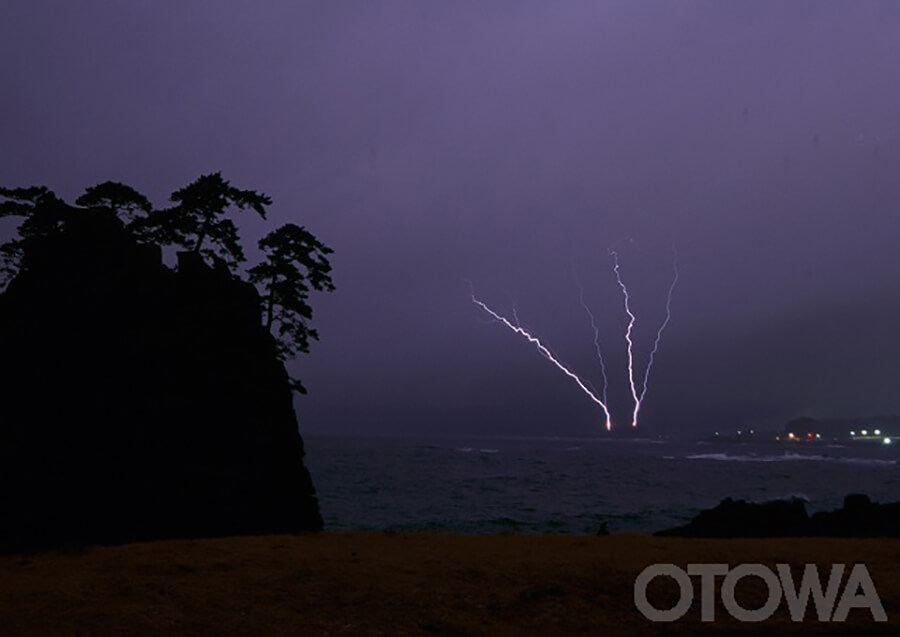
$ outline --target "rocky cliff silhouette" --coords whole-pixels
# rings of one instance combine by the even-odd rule
[[[261,324],[260,298],[253,286],[236,278],[224,267],[209,267],[198,254],[180,252],[176,269],[164,266],[158,246],[138,244],[111,210],[67,208],[56,232],[26,239],[21,271],[0,297],[0,503],[3,513],[0,544],[2,550],[174,538],[320,530],[322,522],[297,427],[288,375],[277,357],[275,340]]]

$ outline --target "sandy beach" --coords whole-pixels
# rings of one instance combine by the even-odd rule
[[[627,534],[604,536],[552,535],[460,535],[433,533],[325,532],[320,534],[168,541],[0,557],[0,627],[8,635],[285,635],[411,635],[581,634],[628,635],[758,634],[764,627],[767,634],[893,634],[900,619],[900,540],[840,539],[732,540],[680,539]],[[752,562],[769,565],[817,563],[825,574],[832,563],[866,564],[889,620],[877,624],[867,609],[853,609],[844,624],[819,623],[810,604],[804,623],[793,623],[784,604],[764,624],[741,624],[727,615],[717,594],[716,621],[701,623],[699,585],[690,611],[675,623],[653,624],[634,607],[634,578],[650,564],[727,563],[733,565]],[[749,576],[737,588],[737,600],[748,607],[759,607],[766,598],[763,581]],[[673,605],[678,596],[674,581],[657,577],[648,590],[648,597],[660,607]]]

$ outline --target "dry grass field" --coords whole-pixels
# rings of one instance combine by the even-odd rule
[[[329,532],[307,535],[168,541],[0,557],[0,634],[7,635],[359,635],[539,635],[856,634],[900,634],[900,541],[883,539],[716,540],[665,538],[626,534],[601,537],[566,535],[511,535],[473,536],[432,533]],[[803,623],[793,623],[784,605],[764,624],[743,624],[731,619],[718,601],[716,622],[700,623],[699,585],[692,608],[682,619],[670,624],[653,624],[636,610],[633,600],[634,577],[649,564],[665,562],[685,567],[689,563],[765,563],[866,564],[888,615],[889,623],[875,623],[867,609],[851,610],[847,624],[818,623],[811,606]],[[765,589],[760,579],[746,577],[738,587],[738,600],[749,607],[761,605]],[[673,581],[659,577],[650,588],[650,598],[659,606],[674,604],[676,588]]]

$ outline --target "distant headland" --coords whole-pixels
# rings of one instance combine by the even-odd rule
[[[842,444],[876,444],[885,445],[900,444],[900,415],[881,415],[844,418],[821,418],[801,417],[790,420],[781,427],[771,428],[757,428],[749,427],[738,430],[725,430],[717,431],[707,437],[710,441],[723,442],[773,442],[806,444],[811,443]]]

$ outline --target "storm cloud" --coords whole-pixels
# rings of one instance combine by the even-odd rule
[[[45,184],[71,200],[85,187],[108,179],[129,183],[161,205],[167,194],[206,172],[220,171],[236,185],[270,194],[272,223],[302,223],[334,249],[336,293],[313,299],[321,341],[291,366],[311,392],[296,402],[302,432],[599,434],[603,415],[527,343],[494,323],[470,301],[470,284],[497,311],[515,312],[576,371],[597,384],[600,372],[572,273],[574,261],[598,323],[610,374],[610,402],[617,424],[625,426],[631,409],[625,378],[624,311],[608,250],[619,245],[623,275],[635,297],[637,352],[643,361],[664,311],[675,245],[681,274],[644,408],[647,431],[664,433],[774,425],[797,415],[844,416],[899,412],[900,321],[900,5],[893,2],[598,2],[585,0],[465,2],[50,2],[14,0],[6,5],[0,33],[0,80],[3,86],[0,185]],[[265,230],[250,220],[241,229],[253,243]]]

